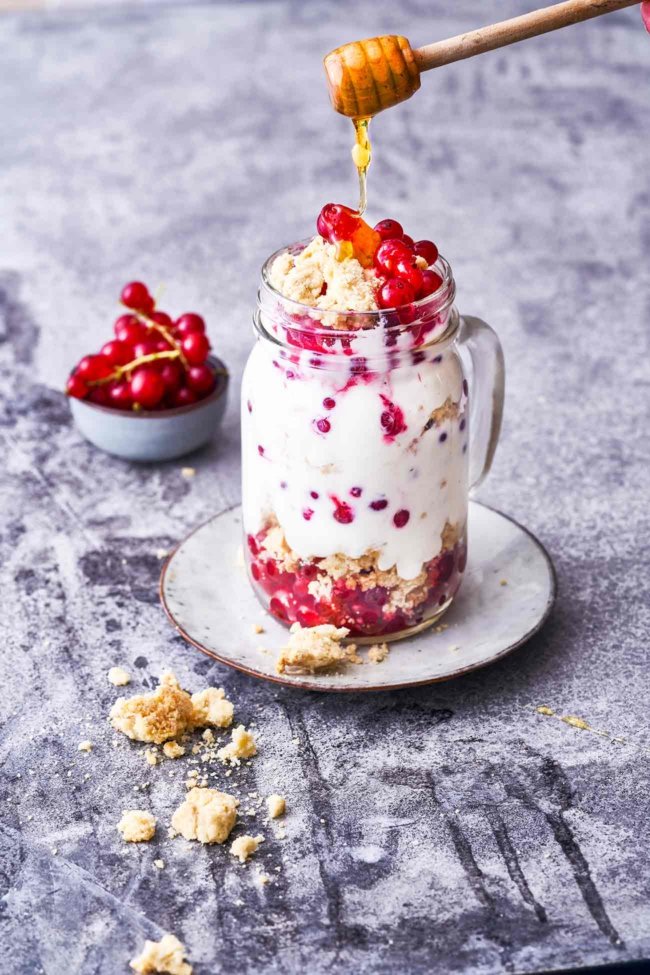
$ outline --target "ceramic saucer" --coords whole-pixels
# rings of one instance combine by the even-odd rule
[[[263,611],[248,582],[241,558],[241,506],[222,512],[192,532],[173,551],[162,570],[159,594],[170,621],[187,641],[216,660],[254,676],[291,686],[321,691],[361,692],[394,689],[451,679],[494,662],[519,647],[541,628],[552,607],[556,593],[555,572],[549,555],[534,536],[508,516],[472,500],[469,510],[469,559],[459,595],[437,626],[391,645],[388,657],[380,664],[349,665],[340,671],[321,676],[276,674],[274,669],[276,653],[287,641],[287,629]],[[265,632],[256,635],[253,624],[262,624]],[[367,648],[360,648],[361,656],[365,657]]]

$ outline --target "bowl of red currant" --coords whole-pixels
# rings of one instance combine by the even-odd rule
[[[136,281],[124,286],[120,299],[125,312],[114,323],[114,337],[103,345],[99,353],[82,357],[70,375],[65,389],[76,426],[84,437],[104,451],[129,460],[159,461],[177,458],[206,444],[215,434],[225,412],[229,377],[226,366],[212,353],[203,318],[192,311],[175,319],[157,307],[146,285]]]

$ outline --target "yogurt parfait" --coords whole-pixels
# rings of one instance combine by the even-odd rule
[[[344,626],[355,639],[398,638],[430,625],[446,611],[459,588],[467,560],[466,530],[469,476],[468,385],[459,348],[463,322],[454,306],[455,286],[451,269],[431,240],[413,241],[395,220],[384,220],[372,228],[355,211],[332,203],[323,208],[317,222],[318,235],[273,254],[263,267],[255,320],[258,337],[245,370],[242,389],[243,511],[246,561],[252,585],[266,609],[285,624]],[[482,468],[489,466],[484,445]]]

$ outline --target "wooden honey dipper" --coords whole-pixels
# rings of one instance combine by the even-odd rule
[[[404,36],[386,35],[345,44],[329,53],[324,60],[331,101],[337,112],[354,119],[369,118],[381,111],[409,98],[419,89],[421,72],[454,62],[554,30],[637,4],[641,0],[567,0],[505,21],[415,49]]]

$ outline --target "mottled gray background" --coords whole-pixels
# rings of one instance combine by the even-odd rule
[[[326,200],[355,201],[349,125],[329,110],[319,58],[340,41],[396,30],[421,43],[530,8],[528,1],[305,2],[121,5],[7,14],[0,18],[0,260],[3,614],[0,869],[1,970],[12,975],[117,975],[145,937],[172,930],[186,942],[198,975],[226,972],[474,973],[525,972],[650,955],[648,848],[648,546],[650,243],[650,42],[634,9],[433,73],[414,100],[376,120],[370,215],[398,217],[415,236],[433,236],[454,265],[461,308],[493,322],[504,343],[510,378],[502,443],[481,497],[525,523],[549,547],[559,572],[559,603],[543,632],[509,660],[461,681],[405,693],[343,698],[278,689],[215,666],[173,634],[157,602],[158,550],[239,497],[237,385],[248,347],[258,267],[269,251],[312,230],[315,213]],[[120,285],[135,276],[164,287],[165,308],[206,313],[216,349],[232,366],[234,391],[222,441],[191,459],[198,475],[186,481],[178,463],[142,468],[102,456],[77,436],[60,390],[72,361],[101,344],[110,329]],[[149,771],[135,745],[114,742],[104,718],[117,693],[104,680],[107,666],[120,662],[133,671],[135,688],[148,686],[170,665],[192,691],[211,681],[225,685],[244,721],[257,720],[262,730],[260,756],[240,777],[245,788],[288,795],[287,840],[268,838],[259,861],[278,879],[264,890],[221,849],[201,849],[160,836],[148,847],[125,847],[114,828],[122,807],[145,804],[165,824],[182,791],[182,762]],[[619,745],[534,713],[541,702],[627,739]],[[78,755],[77,742],[90,736],[94,754]]]

